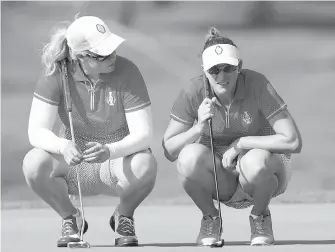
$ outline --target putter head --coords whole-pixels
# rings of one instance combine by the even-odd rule
[[[90,248],[90,244],[86,242],[82,241],[78,241],[80,242],[72,242],[68,243],[67,247],[70,248]]]
[[[224,245],[224,240],[223,239],[219,241],[214,244],[213,244],[209,247],[214,248],[223,247]]]

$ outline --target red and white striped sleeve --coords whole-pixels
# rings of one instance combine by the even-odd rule
[[[277,92],[269,81],[264,77],[264,80],[260,82],[256,90],[255,91],[255,95],[259,105],[260,110],[263,114],[266,119],[269,120],[279,113],[285,109],[286,109],[287,105],[286,104],[282,98]]]
[[[55,73],[54,75],[50,76],[46,76],[42,74],[37,83],[35,89],[34,93],[34,97],[40,100],[49,104],[57,106],[59,105],[62,93],[61,91],[62,89],[61,79],[59,75],[60,74]]]

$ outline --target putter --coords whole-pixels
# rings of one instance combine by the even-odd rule
[[[71,138],[73,144],[75,144],[74,130],[73,126],[72,117],[72,101],[71,101],[69,85],[68,80],[68,74],[66,60],[62,60],[61,65],[63,73],[62,76],[63,78],[64,92],[66,107],[68,113],[70,126]],[[83,205],[80,181],[79,170],[78,166],[76,166],[77,183],[78,183],[79,198],[81,213],[82,211],[83,223],[80,232],[80,241],[78,242],[71,242],[66,245],[70,248],[90,248],[90,244],[84,241],[83,240],[83,235],[85,224],[85,218]]]
[[[208,121],[210,137],[211,149],[213,161],[214,179],[215,180],[216,194],[218,204],[219,216],[220,225],[219,234],[220,240],[210,246],[211,248],[222,247],[223,247],[224,243],[224,239],[221,239],[222,233],[222,222],[221,208],[219,198],[219,192],[217,175],[217,171],[216,166],[214,149],[213,140],[213,133],[212,124],[212,120],[211,117]],[[207,79],[205,75],[204,74],[205,94],[207,98],[210,98],[209,91],[209,84]]]

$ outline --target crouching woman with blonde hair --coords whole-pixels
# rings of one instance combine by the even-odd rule
[[[67,195],[78,195],[76,168],[78,166],[82,194],[87,196],[104,195],[119,197],[120,201],[110,220],[111,226],[116,233],[115,245],[120,246],[137,246],[138,242],[135,232],[133,215],[136,208],[151,192],[155,184],[157,169],[156,161],[151,152],[150,147],[153,131],[150,99],[142,76],[136,65],[129,60],[116,54],[116,48],[125,40],[112,33],[104,22],[97,17],[85,16],[77,19],[67,28],[57,30],[44,48],[42,59],[45,71],[36,85],[30,113],[28,134],[30,142],[34,148],[26,154],[23,163],[23,171],[28,186],[43,200],[55,210],[62,219],[62,234],[56,246],[62,247],[71,242],[79,241],[81,228],[84,223],[80,209],[75,208]],[[63,91],[61,61],[67,62],[69,88],[72,102],[72,115],[76,145],[71,142],[70,126]],[[52,132],[58,115],[61,122],[59,134]]]

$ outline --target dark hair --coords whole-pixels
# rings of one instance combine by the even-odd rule
[[[236,44],[230,39],[226,37],[220,35],[220,32],[215,27],[211,27],[206,37],[205,45],[204,46],[203,51],[207,48],[213,45],[220,44],[227,44],[235,46],[237,48]]]
[[[204,46],[202,52],[207,48],[213,45],[220,44],[228,44],[236,47],[237,48],[236,44],[230,39],[227,37],[221,36],[219,30],[214,27],[211,27],[206,37],[205,45]],[[211,94],[209,81],[205,74],[203,73],[201,76],[204,86],[205,96],[210,98]]]

